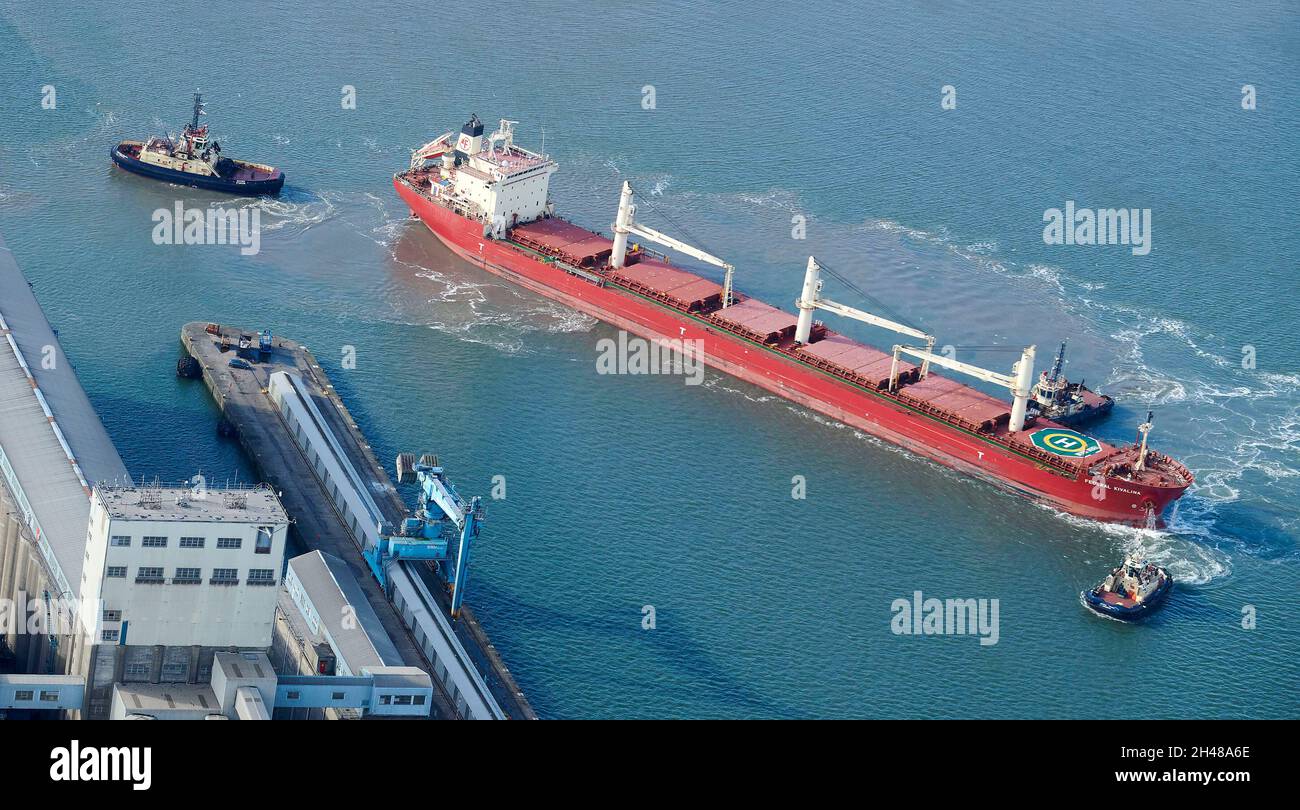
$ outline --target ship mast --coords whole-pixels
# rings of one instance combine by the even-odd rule
[[[1134,464],[1134,470],[1139,471],[1145,469],[1145,464],[1147,453],[1148,435],[1153,426],[1153,411],[1148,410],[1147,420],[1138,426],[1138,430],[1140,435],[1140,447],[1137,460]]]

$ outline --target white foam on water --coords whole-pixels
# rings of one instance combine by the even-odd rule
[[[516,289],[488,280],[477,282],[454,279],[430,269],[403,263],[413,268],[415,275],[439,285],[436,296],[427,300],[433,320],[425,324],[430,328],[456,337],[467,342],[489,346],[507,355],[527,354],[530,350],[526,337],[529,333],[552,334],[587,332],[594,328],[598,321],[584,314],[545,299],[525,299]],[[508,291],[518,300],[528,302],[522,306],[505,308],[489,300],[485,293],[487,289]]]
[[[297,236],[333,218],[337,212],[339,195],[333,192],[313,193],[295,189],[283,191],[278,197],[265,196],[243,200],[240,208],[259,209],[262,233],[284,231],[290,236]],[[211,202],[210,207],[224,208],[231,202],[223,199]]]

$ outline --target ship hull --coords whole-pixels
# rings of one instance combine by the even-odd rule
[[[278,171],[274,177],[262,180],[242,180],[200,175],[174,170],[144,162],[122,151],[120,147],[114,147],[110,153],[114,164],[121,168],[138,175],[175,184],[245,196],[278,195],[284,185],[284,174]]]
[[[1069,477],[960,428],[932,420],[868,390],[830,377],[681,312],[671,311],[633,293],[608,286],[601,287],[542,262],[507,245],[483,236],[482,225],[435,204],[395,178],[394,185],[400,197],[444,245],[468,262],[520,286],[647,339],[700,341],[707,365],[943,465],[1079,517],[1144,526],[1152,514],[1158,517],[1186,488],[1156,488],[1139,484],[1098,486],[1085,476]]]

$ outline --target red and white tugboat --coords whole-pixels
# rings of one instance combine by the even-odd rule
[[[548,181],[559,166],[546,155],[515,144],[513,121],[502,120],[498,131],[484,138],[484,124],[474,115],[459,133],[449,132],[413,152],[410,167],[394,175],[395,192],[447,247],[479,268],[645,338],[702,347],[704,361],[713,367],[952,468],[1082,517],[1140,525],[1158,524],[1160,516],[1194,481],[1191,472],[1181,463],[1147,448],[1148,422],[1137,445],[1116,447],[1068,428],[1038,408],[1031,411],[1035,347],[1026,347],[1010,373],[980,368],[933,352],[936,337],[909,326],[837,303],[822,295],[822,264],[810,256],[795,315],[734,290],[732,264],[637,222],[632,185],[623,183],[612,238],[556,217]],[[819,309],[899,333],[901,343],[883,351],[834,332],[812,316]],[[666,255],[629,240],[632,236],[725,271],[721,284],[675,265]],[[934,366],[1007,389],[1011,403],[931,371]]]
[[[219,143],[209,139],[207,126],[199,123],[200,116],[205,114],[200,93],[194,95],[193,116],[178,138],[154,137],[144,141],[123,141],[112,149],[111,158],[119,167],[143,176],[177,184],[242,195],[277,195],[285,182],[283,172],[272,166],[223,157]]]

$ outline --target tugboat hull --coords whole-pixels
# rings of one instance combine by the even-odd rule
[[[1083,592],[1085,604],[1094,611],[1109,617],[1126,621],[1135,621],[1146,617],[1161,607],[1173,586],[1173,576],[1167,574],[1162,584],[1141,603],[1137,603],[1132,600],[1110,592],[1097,593],[1097,588]]]
[[[1099,395],[1085,388],[1081,391],[1085,403],[1081,409],[1075,413],[1067,415],[1063,414],[1050,416],[1053,421],[1072,427],[1088,424],[1109,415],[1114,406],[1114,399],[1107,395]]]
[[[249,171],[249,177],[241,177],[242,171],[231,177],[209,176],[175,170],[144,162],[130,154],[126,144],[120,144],[111,150],[111,158],[116,165],[135,174],[175,184],[246,196],[277,195],[284,185],[284,173],[278,169],[263,177],[255,176],[262,173]]]

